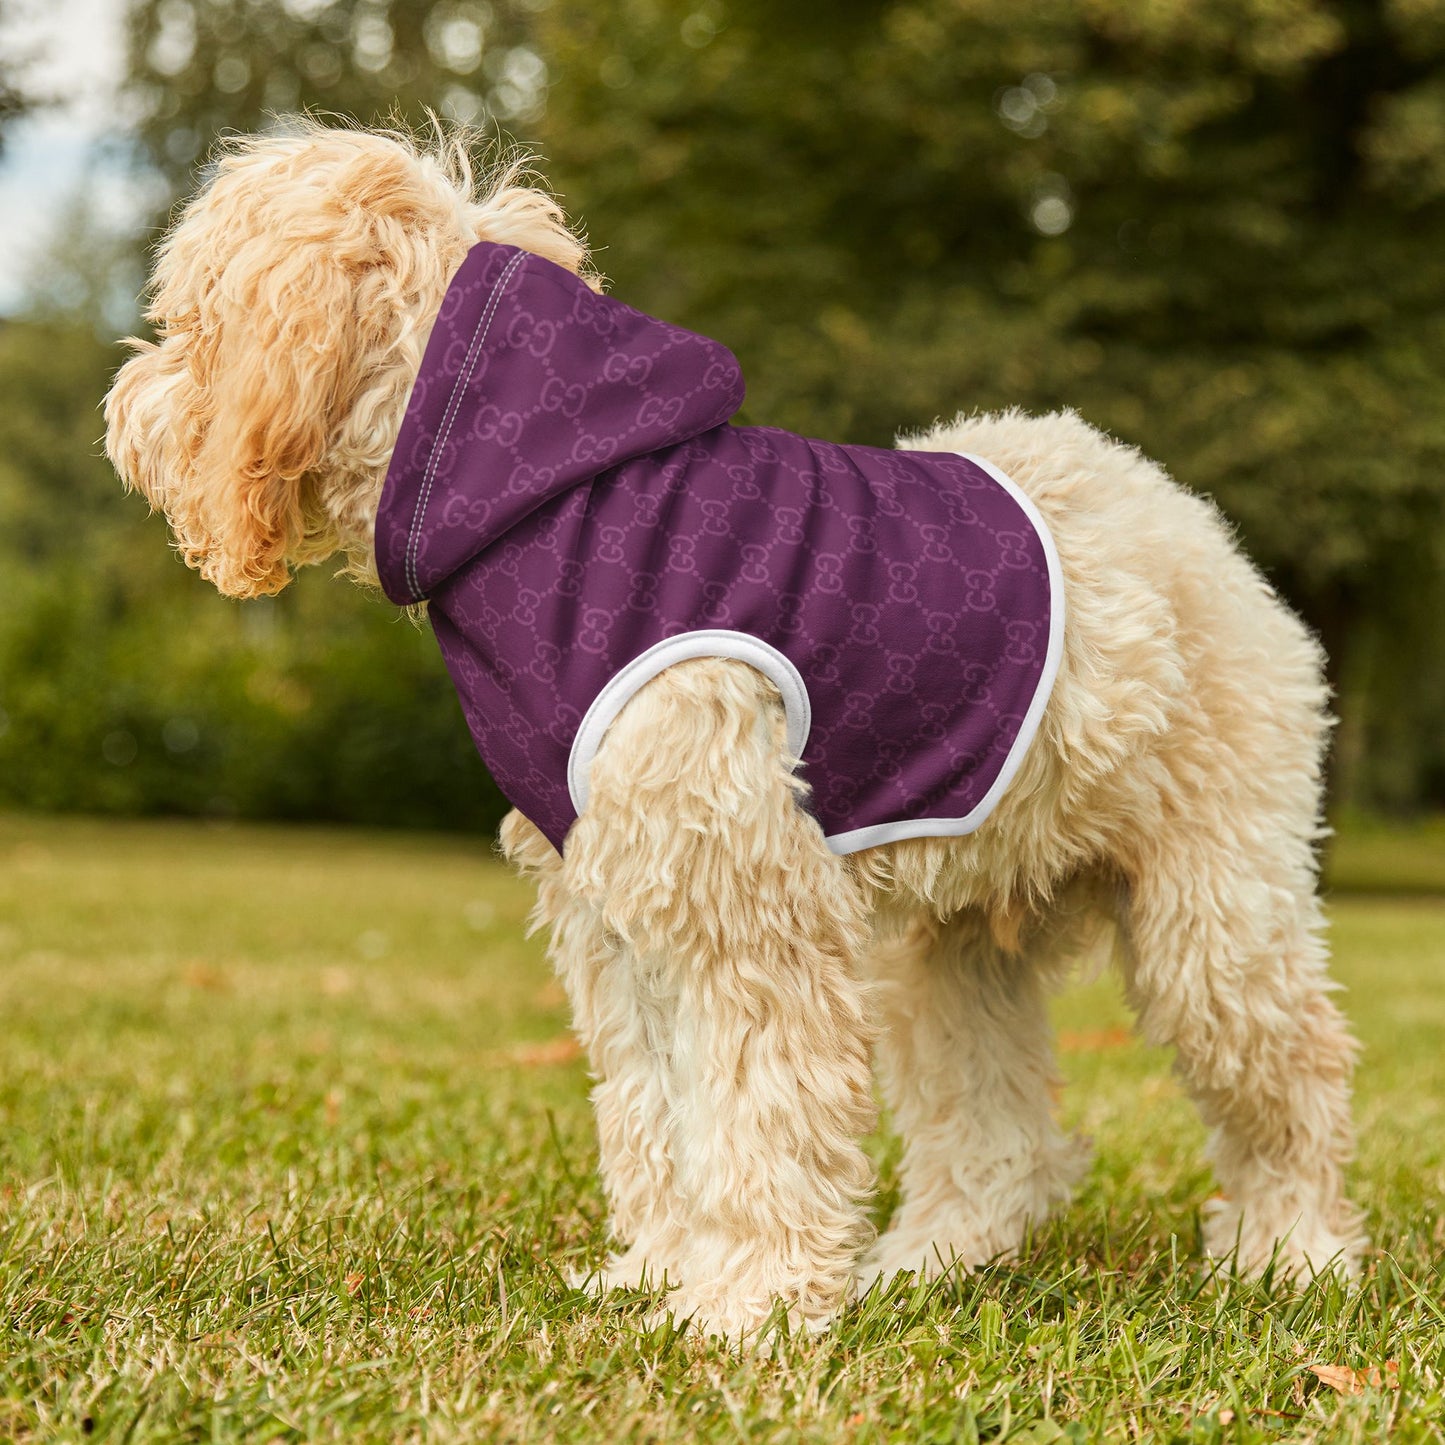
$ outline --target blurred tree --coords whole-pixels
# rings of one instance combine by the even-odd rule
[[[9,32],[15,21],[20,7],[11,0],[0,0],[0,36],[4,36],[4,43],[0,45],[0,156],[4,151],[6,134],[13,122],[32,109],[36,102],[24,80],[24,72],[31,58],[24,48],[15,44]]]
[[[116,549],[128,551],[143,513],[126,504],[97,442],[103,427],[97,404],[108,385],[114,355],[82,323],[10,319],[0,327],[0,395],[5,396],[4,446],[0,448],[0,554],[14,565],[49,571],[71,557],[101,558]]]
[[[0,562],[11,591],[0,624],[0,803],[124,812],[176,811],[480,828],[494,826],[505,806],[477,759],[432,641],[377,601],[311,573],[275,601],[240,605],[221,599],[179,564],[166,545],[164,524],[122,493],[99,448],[99,403],[119,356],[93,336],[99,319],[115,314],[114,283],[135,258],[114,255],[109,233],[77,204],[32,286],[27,317],[0,325]],[[195,183],[194,170],[219,131],[263,127],[275,112],[308,105],[383,124],[389,117],[420,125],[426,105],[459,122],[534,116],[544,96],[545,67],[522,42],[527,3],[505,12],[485,3],[387,4],[289,0],[235,5],[217,0],[144,0],[130,11],[131,58],[125,103],[137,120],[130,148],[161,209]]]
[[[0,805],[131,813],[179,812],[490,829],[505,807],[476,756],[432,639],[385,607],[313,570],[284,598],[258,605],[227,602],[185,568],[168,547],[164,522],[124,495],[100,449],[100,402],[114,357],[84,318],[49,317],[0,323],[0,440],[0,566],[7,602],[0,614]]]
[[[510,127],[547,148],[550,178],[590,230],[600,265],[625,300],[722,338],[739,353],[751,384],[748,419],[875,444],[961,408],[1070,405],[1159,458],[1184,482],[1216,497],[1285,593],[1325,636],[1342,699],[1342,794],[1351,801],[1445,801],[1445,664],[1437,631],[1445,514],[1445,7],[1437,0],[803,0],[437,0],[140,0],[132,9],[129,95],[140,156],[179,195],[220,129],[253,129],[295,106],[416,124],[428,104],[453,119]],[[156,563],[116,571],[150,600],[120,605],[116,649],[162,694],[175,676],[196,687],[228,637],[242,669],[208,701],[220,729],[253,707],[281,708],[247,788],[279,811],[332,806],[351,784],[314,788],[282,739],[309,738],[324,758],[326,728],[379,712],[400,735],[424,731],[420,653],[402,655],[381,609],[305,583],[258,612],[212,600],[147,538]],[[0,468],[0,520],[53,549],[75,514],[14,497]],[[109,612],[76,602],[67,633],[94,643]],[[128,531],[95,512],[95,547],[126,552]],[[205,617],[201,661],[180,645],[179,617]],[[333,635],[351,662],[328,675],[323,660]],[[40,366],[65,366],[65,342]],[[388,770],[418,766],[392,753]]]
[[[625,298],[718,335],[738,349],[751,384],[751,418],[875,443],[959,408],[1069,405],[1163,460],[1187,484],[1215,496],[1283,590],[1324,636],[1348,723],[1340,751],[1346,795],[1372,794],[1361,688],[1382,686],[1373,617],[1390,612],[1392,667],[1414,677],[1444,669],[1437,618],[1389,599],[1420,598],[1445,557],[1445,9],[1435,0],[956,0],[797,0],[783,8],[758,0],[621,0],[606,8],[564,0],[540,16],[538,40],[553,82],[541,133],[552,158],[550,176],[588,223],[601,263]],[[1415,711],[1416,764],[1427,769],[1434,719]],[[1403,782],[1397,757],[1390,796],[1410,796],[1422,776]]]
[[[530,124],[541,112],[546,97],[546,66],[527,42],[532,14],[548,0],[330,0],[141,0],[131,11],[129,95],[139,111],[138,137],[146,159],[170,181],[175,194],[188,190],[195,167],[216,136],[228,130],[254,130],[276,115],[303,109],[344,115],[375,126],[395,118],[418,125],[428,106],[453,122]]]

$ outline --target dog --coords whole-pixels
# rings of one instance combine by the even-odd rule
[[[276,593],[297,567],[337,557],[352,578],[429,610],[483,753],[513,789],[501,848],[538,885],[538,909],[590,1068],[613,1252],[590,1277],[593,1287],[662,1285],[665,1314],[732,1341],[759,1335],[780,1305],[795,1328],[823,1329],[858,1290],[910,1270],[930,1275],[1008,1258],[1081,1178],[1087,1150],[1055,1123],[1048,992],[1109,934],[1143,1038],[1175,1049],[1178,1073],[1204,1116],[1222,1197],[1205,1213],[1204,1247],[1247,1274],[1354,1273],[1366,1241],[1341,1179],[1351,1152],[1350,1083],[1355,1047],[1332,998],[1316,879],[1327,696],[1318,644],[1241,554],[1215,508],[1071,413],[962,415],[885,451],[839,448],[727,422],[741,392],[724,349],[610,301],[556,202],[518,164],[478,179],[457,136],[429,140],[302,122],[283,133],[231,140],[158,249],[148,310],[156,340],[135,342],[106,399],[107,451],[121,478],[167,516],[182,558],[228,596]],[[693,512],[667,534],[693,576],[683,621],[657,621],[642,556],[661,504],[702,507],[687,483],[720,456],[731,476],[765,464],[814,501],[851,476],[846,524],[869,537],[868,497],[901,527],[953,507],[941,551],[971,546],[972,497],[995,509],[979,585],[1015,566],[1020,587],[983,662],[1023,661],[984,746],[955,748],[922,784],[878,798],[911,769],[924,713],[947,735],[955,697],[885,714],[862,748],[833,757],[826,799],[808,752],[809,703],[835,739],[848,730],[828,666],[871,668],[815,646],[817,677],[795,677],[787,589],[753,597],[740,624],[720,601],[772,542]],[[559,645],[525,609],[567,578],[592,506],[633,506],[618,563],[629,580],[610,604],[572,608],[602,637],[622,615],[643,619],[628,648],[651,661],[629,673],[607,649]],[[848,575],[848,629],[872,627],[888,597],[855,593],[873,575],[904,578],[896,656],[930,660],[933,694],[971,691],[968,568],[917,604],[906,558]],[[897,1215],[876,1239],[868,1218],[874,1060],[903,1148]],[[518,384],[512,366],[541,368],[533,440],[552,467],[586,463],[559,500],[518,460],[516,422],[489,390]],[[578,431],[592,383],[621,388],[614,433]],[[498,587],[511,587],[509,660],[489,660]],[[615,467],[617,438],[650,407],[641,452]],[[547,371],[574,332],[583,381]],[[553,678],[601,650],[580,695]],[[535,717],[519,702],[521,673],[549,699]],[[709,629],[744,639],[734,648],[684,645]],[[663,413],[700,407],[675,438]],[[819,588],[822,562],[803,545],[800,564]],[[973,792],[938,803],[970,768]],[[554,581],[528,583],[549,554]],[[775,508],[778,536],[799,521]]]

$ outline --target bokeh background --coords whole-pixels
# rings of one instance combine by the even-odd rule
[[[1162,461],[1182,483],[1215,499],[1278,589],[1325,640],[1340,718],[1330,780],[1336,812],[1406,813],[1445,808],[1445,5],[1439,0],[357,0],[0,0],[0,308],[0,804],[40,810],[309,819],[468,829],[492,826],[504,807],[474,754],[430,637],[319,567],[278,598],[243,605],[218,598],[168,551],[163,523],[122,492],[101,453],[99,402],[121,357],[116,338],[141,326],[135,296],[167,209],[195,185],[217,133],[263,127],[298,108],[421,124],[427,107],[533,152],[621,299],[731,345],[750,379],[744,420],[873,445],[961,409],[1068,406]]]

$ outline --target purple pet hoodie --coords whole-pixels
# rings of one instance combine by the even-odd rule
[[[481,756],[506,797],[559,848],[586,801],[590,764],[610,724],[634,692],[672,663],[701,656],[742,659],[776,683],[814,812],[833,851],[843,854],[901,838],[963,834],[980,826],[1014,775],[1040,721],[1062,652],[1063,600],[1055,548],[1034,506],[987,460],[948,453],[893,451],[807,440],[776,429],[729,425],[745,394],[739,366],[727,348],[598,295],[566,270],[517,248],[482,242],[470,252],[451,284],[430,337],[389,468],[376,523],[377,565],[386,595],[403,606],[423,600]]]

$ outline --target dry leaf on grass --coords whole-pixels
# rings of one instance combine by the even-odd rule
[[[202,961],[192,960],[186,964],[182,972],[182,981],[187,987],[214,992],[225,992],[230,990],[230,980],[222,970]]]
[[[353,986],[353,979],[346,969],[338,967],[327,967],[322,970],[319,976],[319,983],[322,993],[329,997],[339,997],[350,991]]]
[[[1363,1369],[1314,1363],[1308,1368],[1323,1384],[1343,1395],[1359,1395],[1369,1388],[1399,1389],[1398,1362],[1392,1360],[1385,1363],[1383,1371],[1375,1367]]]
[[[560,982],[554,979],[548,981],[537,993],[534,1000],[535,1005],[541,1008],[551,1009],[564,1007],[568,1001],[566,993]]]
[[[1061,1032],[1057,1039],[1059,1049],[1066,1052],[1106,1051],[1126,1047],[1134,1042],[1134,1036],[1127,1028],[1114,1027],[1105,1030],[1085,1032]]]
[[[539,1067],[569,1063],[583,1056],[581,1046],[572,1035],[564,1035],[544,1042],[517,1045],[501,1054],[499,1062],[527,1067]]]

